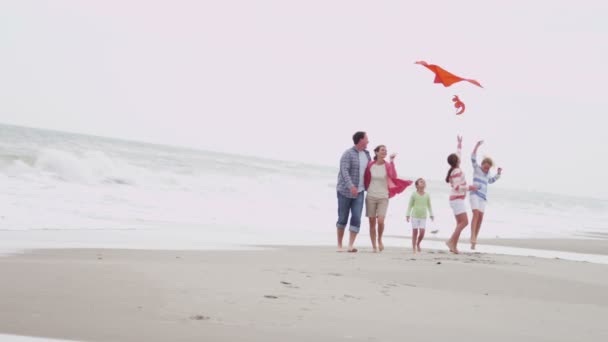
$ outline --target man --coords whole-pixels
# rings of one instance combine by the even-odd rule
[[[337,185],[338,211],[337,231],[338,245],[339,251],[343,247],[342,243],[350,212],[351,216],[349,229],[350,233],[349,239],[348,252],[357,252],[354,243],[360,228],[362,211],[364,202],[364,173],[367,166],[371,159],[370,153],[366,150],[368,143],[368,138],[366,132],[358,131],[353,136],[354,146],[345,151],[340,160],[340,167]]]

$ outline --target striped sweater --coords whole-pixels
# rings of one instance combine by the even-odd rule
[[[471,191],[471,195],[475,195],[479,197],[484,200],[487,200],[487,189],[488,185],[493,183],[500,178],[499,173],[492,177],[489,176],[489,173],[484,173],[477,161],[475,153],[471,155],[471,159],[474,171],[474,176],[473,183],[477,186],[478,190],[476,191]]]
[[[465,199],[468,188],[465,177],[464,173],[460,167],[453,169],[449,177],[450,186],[452,188],[449,199],[450,201],[455,200],[461,199]],[[461,150],[462,149],[458,148],[457,153],[459,158],[461,158]]]

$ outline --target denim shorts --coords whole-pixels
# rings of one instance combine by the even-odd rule
[[[337,194],[338,204],[338,220],[336,226],[340,229],[345,229],[350,215],[350,223],[349,230],[353,232],[358,233],[360,229],[362,212],[364,203],[364,191],[361,191],[356,198],[350,198],[343,195],[338,192]]]

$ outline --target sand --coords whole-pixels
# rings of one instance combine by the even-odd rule
[[[374,254],[365,249],[356,254],[340,253],[329,247],[278,247],[252,251],[161,251],[139,250],[39,250],[0,258],[0,333],[85,341],[436,341],[444,339],[459,341],[608,341],[608,328],[605,323],[608,316],[608,265],[540,258],[468,253],[456,255],[430,249],[414,255],[402,248],[390,248],[382,253]]]

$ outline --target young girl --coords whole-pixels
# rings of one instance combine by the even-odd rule
[[[460,168],[462,141],[462,137],[458,135],[457,153],[450,154],[447,159],[448,163],[451,167],[447,173],[446,182],[449,183],[452,189],[449,200],[450,200],[450,204],[456,219],[456,226],[453,234],[446,244],[451,252],[457,254],[459,253],[457,246],[460,235],[462,231],[468,224],[468,220],[464,200],[465,200],[467,191],[477,191],[477,187],[474,185],[468,186],[463,172]]]
[[[425,192],[426,184],[424,178],[420,178],[415,181],[416,191],[411,196],[407,211],[406,221],[410,223],[410,214],[412,217],[412,247],[414,253],[421,252],[420,244],[424,237],[425,234],[427,211],[432,221],[434,218],[429,194]]]
[[[482,160],[481,167],[477,162],[477,149],[483,144],[483,140],[477,143],[471,155],[471,159],[474,171],[474,176],[473,183],[477,186],[477,190],[470,193],[470,199],[472,212],[471,241],[471,249],[475,250],[477,239],[484,214],[487,197],[487,185],[493,183],[500,178],[502,172],[502,168],[498,168],[496,176],[490,177],[489,172],[493,166],[493,162],[491,158],[485,158]]]

